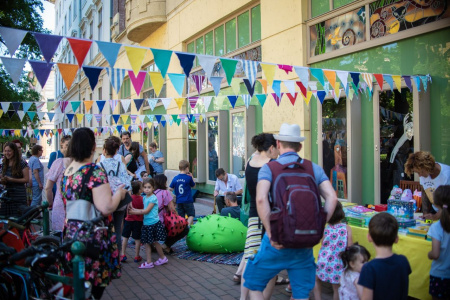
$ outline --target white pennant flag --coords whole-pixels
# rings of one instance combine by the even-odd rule
[[[254,83],[256,78],[258,65],[260,63],[257,61],[241,60],[242,65],[245,73],[251,84],[252,86]]]
[[[2,110],[6,113],[8,110],[11,102],[1,102],[0,105],[1,103]]]
[[[205,55],[197,55],[197,57],[199,61],[199,63],[202,67],[205,72],[206,77],[207,75],[208,80],[210,79],[217,57],[213,56]]]
[[[121,99],[120,101],[124,110],[124,112],[127,112],[129,108],[131,103],[131,99]]]
[[[205,107],[205,111],[208,111],[212,98],[212,96],[206,96],[202,97],[203,102]]]
[[[167,110],[171,102],[172,98],[162,98],[160,99],[164,106],[166,110]]]
[[[308,86],[309,78],[309,68],[307,67],[294,67],[294,69],[298,76],[304,87],[306,87]]]
[[[348,78],[349,72],[345,71],[336,71],[336,73],[338,77],[342,84],[342,85],[347,92],[348,89]]]
[[[158,99],[152,98],[148,98],[147,100],[148,104],[150,107],[152,111],[153,111],[157,103]]]
[[[68,128],[66,129],[64,129],[64,135],[69,135],[70,129]]]
[[[38,117],[41,122],[43,120],[46,113],[44,112],[37,112]]]
[[[139,118],[141,123],[144,123],[145,121],[146,115],[138,115]]]
[[[22,121],[24,117],[25,113],[24,111],[17,111],[17,113],[20,119],[20,121]]]
[[[294,97],[295,95],[295,81],[289,80],[283,80],[284,84],[288,90],[290,94]]]
[[[247,109],[249,108],[250,103],[251,99],[250,95],[246,94],[242,94],[244,95],[241,95],[241,99],[242,98]]]

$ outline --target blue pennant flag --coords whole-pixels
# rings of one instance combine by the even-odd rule
[[[74,114],[66,114],[67,120],[68,118],[69,123],[71,123],[74,117]]]
[[[221,88],[221,84],[223,77],[213,77],[213,76],[209,78],[211,85],[212,85],[216,96],[219,94]]]
[[[189,77],[190,72],[193,66],[194,58],[195,60],[195,56],[194,54],[180,53],[178,52],[176,53],[179,59],[181,65],[187,77]]]
[[[237,100],[238,98],[238,96],[233,95],[229,95],[227,96],[232,107],[234,108]]]
[[[104,106],[106,102],[105,100],[96,100],[98,101],[94,101],[97,103],[98,109],[100,113],[103,111]]]
[[[180,97],[182,97],[186,76],[185,74],[181,74],[169,73],[168,75],[171,82]]]
[[[324,91],[317,91],[317,97],[318,97],[320,102],[321,102],[322,105],[324,100],[325,99],[326,93],[325,91]]]
[[[121,44],[117,43],[113,43],[107,42],[96,41],[97,44],[99,49],[102,53],[105,58],[108,62],[111,68],[114,68],[115,63],[119,52],[121,47]]]
[[[92,91],[94,90],[96,85],[97,85],[99,76],[103,68],[83,66],[83,70],[86,76],[87,78],[88,76],[89,83]]]
[[[120,118],[120,114],[113,114],[112,116],[114,121],[115,121],[116,125],[117,124]]]
[[[136,110],[139,111],[143,103],[144,99],[134,99],[135,107],[136,105]]]

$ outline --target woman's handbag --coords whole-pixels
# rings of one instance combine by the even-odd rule
[[[187,221],[184,217],[180,216],[179,215],[172,212],[168,212],[164,214],[164,224],[167,230],[167,235],[171,237],[176,236],[185,230],[185,229],[187,225]]]

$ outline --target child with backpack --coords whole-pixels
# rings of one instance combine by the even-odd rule
[[[356,300],[362,298],[362,287],[358,285],[358,281],[362,267],[370,258],[370,254],[366,248],[356,243],[353,246],[347,247],[345,251],[340,253],[340,257],[343,261],[344,271],[341,277],[339,291],[339,300]]]
[[[325,228],[323,237],[322,246],[319,252],[316,271],[316,283],[314,289],[314,298],[317,300],[321,300],[321,290],[320,286],[322,281],[327,282],[332,284],[334,299],[339,299],[338,289],[344,267],[342,260],[340,258],[340,253],[346,250],[346,248],[352,245],[352,234],[350,226],[344,223],[345,214],[342,205],[338,200],[334,212]]]
[[[139,266],[140,269],[148,269],[168,263],[168,259],[163,252],[162,245],[165,241],[167,236],[165,227],[161,222],[158,215],[158,198],[154,195],[155,185],[155,181],[151,178],[146,178],[143,182],[143,188],[145,195],[143,199],[144,209],[137,209],[132,206],[129,210],[129,214],[134,215],[144,215],[141,233],[141,243],[146,245],[146,261]],[[151,256],[151,244],[155,247],[160,258],[153,263]]]
[[[174,177],[170,185],[170,189],[175,191],[177,206],[177,211],[179,215],[184,217],[187,213],[188,217],[188,224],[191,225],[193,224],[193,220],[195,216],[195,209],[191,192],[191,188],[195,186],[192,175],[189,170],[190,164],[187,160],[181,160],[179,163],[180,174]]]
[[[450,185],[438,186],[433,195],[434,201],[434,205],[442,212],[439,220],[431,225],[428,234],[432,239],[432,249],[428,254],[429,259],[433,260],[431,266],[429,292],[433,299],[450,299],[450,212],[449,208],[450,204]]]
[[[122,233],[122,237],[121,262],[125,262],[127,259],[126,253],[126,249],[130,235],[135,241],[135,253],[134,262],[139,262],[143,259],[140,255],[141,237],[141,231],[143,223],[143,215],[132,215],[128,214],[125,219]],[[142,186],[141,182],[137,181],[131,181],[132,193],[132,207],[136,209],[144,209],[143,199],[141,195],[142,190]]]

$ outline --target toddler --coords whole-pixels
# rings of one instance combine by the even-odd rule
[[[128,259],[125,253],[128,242],[130,235],[135,241],[135,255],[134,262],[140,262],[142,259],[140,255],[139,256],[141,241],[141,230],[143,223],[143,215],[134,215],[128,214],[125,219],[122,233],[122,237],[121,262],[124,262]],[[132,181],[131,184],[132,190],[132,194],[131,196],[132,200],[131,204],[133,208],[138,209],[144,209],[143,199],[140,195],[142,191],[142,187],[141,182],[137,181]]]
[[[358,281],[362,267],[370,258],[370,254],[365,247],[359,245],[356,243],[348,248],[343,252],[341,252],[340,256],[343,262],[343,265],[345,269],[341,277],[339,291],[339,300],[354,300],[361,299],[362,295],[362,287],[358,285]]]
[[[342,273],[344,268],[342,261],[339,257],[339,254],[344,251],[347,247],[352,245],[352,237],[351,228],[343,222],[345,215],[342,204],[338,201],[334,212],[325,228],[322,242],[322,246],[319,252],[316,273],[316,283],[314,289],[314,298],[317,300],[321,300],[321,281],[331,283],[333,288],[333,299],[339,299],[338,289]]]
[[[450,299],[450,213],[449,209],[450,203],[450,185],[444,185],[438,187],[433,194],[434,204],[441,212],[440,219],[431,226],[428,232],[428,236],[432,237],[432,249],[428,254],[429,259],[433,260],[430,271],[430,277],[429,292],[433,299]]]
[[[195,215],[195,209],[191,192],[191,190],[195,185],[192,175],[189,171],[190,163],[185,160],[181,160],[179,163],[180,174],[174,177],[170,185],[170,189],[174,191],[176,196],[177,208],[178,214],[184,217],[187,213],[188,217],[188,224],[192,226]]]
[[[161,265],[166,264],[168,260],[164,253],[161,245],[164,244],[167,235],[166,230],[159,219],[158,212],[158,198],[154,195],[155,185],[153,178],[147,178],[143,180],[143,188],[145,195],[143,199],[144,209],[138,209],[131,207],[128,214],[137,215],[144,215],[141,237],[141,243],[146,245],[146,255],[147,261],[143,263],[138,267],[141,269],[148,269]],[[151,244],[155,247],[159,257],[159,259],[153,263],[151,256]]]

